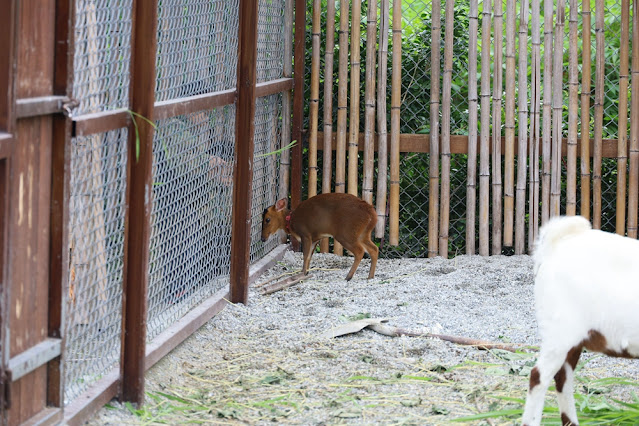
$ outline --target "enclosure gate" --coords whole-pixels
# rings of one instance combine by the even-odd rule
[[[279,164],[291,161],[272,153],[290,142],[292,107],[293,0],[246,1],[68,0],[9,0],[2,2],[0,50],[0,424],[78,423],[116,396],[139,404],[144,399],[144,372],[231,301],[246,302],[250,269],[280,242],[259,243],[260,212],[286,190],[287,175],[280,176]],[[298,22],[304,22],[305,4],[297,0]],[[301,150],[298,146],[294,158],[301,169]],[[304,30],[296,35],[303,47]]]

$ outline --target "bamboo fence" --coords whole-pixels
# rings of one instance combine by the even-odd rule
[[[381,0],[380,5],[380,29],[379,36],[378,69],[377,114],[378,138],[378,165],[377,188],[376,208],[378,219],[375,230],[375,234],[377,238],[383,238],[385,233],[387,201],[388,159],[387,106],[386,96],[387,90],[387,76],[388,54],[389,30],[389,0]]]
[[[440,58],[441,54],[439,49],[441,37],[441,0],[433,0],[432,7],[431,46],[435,46],[431,50],[431,83],[430,118],[430,144],[429,167],[429,211],[428,218],[429,222],[428,235],[434,238],[428,238],[428,257],[433,257],[438,255],[438,239],[434,236],[438,236],[439,196],[439,131],[440,123],[439,119],[440,97],[440,71],[441,63]]]
[[[491,254],[501,254],[502,250],[502,174],[501,131],[502,103],[503,82],[502,84],[503,71],[502,69],[503,57],[503,0],[496,0],[494,7],[494,68],[493,93],[492,122],[492,177],[492,239]]]
[[[454,79],[455,11],[453,0],[435,0],[431,6],[430,64],[424,70],[430,80],[429,133],[419,137],[424,145],[418,146],[416,135],[400,134],[401,99],[402,19],[400,1],[380,0],[366,2],[366,69],[360,70],[361,18],[361,2],[339,1],[339,60],[337,86],[337,125],[333,128],[333,75],[336,15],[335,2],[327,3],[324,83],[323,144],[318,147],[319,111],[321,1],[313,0],[309,122],[309,197],[315,194],[317,182],[317,149],[323,149],[322,192],[350,192],[375,205],[377,214],[376,237],[385,238],[387,222],[390,245],[400,243],[400,151],[428,153],[428,195],[424,198],[427,256],[449,256],[451,217],[451,160],[454,153],[467,154],[465,213],[465,245],[467,254],[499,254],[512,247],[516,255],[532,251],[539,227],[558,214],[581,214],[592,219],[595,229],[602,225],[602,158],[617,158],[616,232],[636,237],[639,205],[639,124],[630,120],[639,110],[639,97],[634,95],[629,106],[627,93],[639,90],[639,52],[630,61],[630,0],[622,0],[618,125],[618,138],[604,140],[605,27],[604,0],[595,0],[595,92],[591,92],[590,29],[590,2],[583,0],[544,2],[543,34],[540,19],[541,0],[508,0],[495,2],[483,1],[481,29],[478,0],[470,0],[468,51],[468,136],[451,135]],[[639,45],[636,16],[633,20],[633,54]],[[390,76],[390,132],[387,120],[387,81]],[[392,37],[392,71],[387,70],[390,32]],[[365,74],[363,102],[360,106],[360,71]],[[360,117],[364,117],[363,134],[360,138]],[[341,255],[343,248],[335,243],[334,251]],[[328,242],[322,242],[321,251],[328,250]],[[577,177],[578,157],[582,169]],[[579,43],[581,24],[583,45]],[[590,103],[594,93],[593,114]]]
[[[490,68],[490,47],[491,33],[490,29],[491,21],[491,0],[488,0],[483,2],[481,60],[481,71],[480,114],[480,146],[479,161],[480,165],[479,176],[479,254],[483,256],[489,256],[489,205],[490,183],[490,109],[490,79],[491,75]]]
[[[323,154],[322,189],[322,193],[331,193],[332,163],[332,138],[333,84],[334,47],[335,25],[335,2],[330,0],[327,4],[326,15],[326,34],[325,57],[324,88],[324,112],[323,116],[324,124]],[[329,246],[329,242],[328,238],[322,238],[320,245],[320,251],[324,253],[328,252]]]
[[[441,191],[439,237],[439,255],[446,258],[448,257],[448,240],[449,224],[450,202],[450,164],[451,160],[450,143],[451,109],[451,101],[453,62],[453,40],[454,34],[453,30],[454,16],[454,0],[446,0],[445,7],[444,63],[442,91],[442,116],[441,147]]]
[[[376,112],[375,110],[376,106],[375,102],[376,98],[375,86],[376,80],[377,14],[377,0],[368,0],[367,17],[366,52],[365,87],[365,118],[364,141],[363,170],[362,199],[373,205],[374,171],[374,165],[375,149],[374,145]]]
[[[477,60],[478,52],[477,45],[478,23],[479,19],[478,10],[478,0],[470,0],[469,17],[469,27],[470,31],[469,40],[469,88],[468,92],[469,100],[469,125],[468,148],[467,189],[467,205],[466,214],[467,218],[466,237],[466,254],[470,255],[475,254],[476,188],[477,148],[478,99],[477,84]]]
[[[401,46],[402,40],[402,5],[401,0],[393,0],[393,22],[392,26],[393,38],[392,66],[391,119],[390,167],[390,197],[389,202],[390,206],[389,217],[389,243],[396,246],[399,242],[399,201],[400,189],[399,185],[400,147],[400,119],[401,97],[401,54],[402,50]]]

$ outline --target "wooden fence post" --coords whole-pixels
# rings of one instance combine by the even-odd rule
[[[231,264],[230,277],[230,295],[232,303],[246,303],[248,296],[248,281],[250,257],[250,241],[253,166],[255,125],[254,121],[256,96],[255,92],[257,72],[256,66],[257,58],[258,8],[256,0],[240,0],[238,49],[239,53],[237,75],[237,98],[235,135],[236,139],[232,219]]]
[[[128,135],[128,174],[127,197],[128,213],[125,220],[124,276],[123,291],[123,330],[121,364],[121,400],[141,404],[144,400],[144,382],[147,318],[147,304],[149,260],[150,225],[152,202],[152,168],[154,128],[141,117],[154,121],[155,72],[157,41],[157,0],[134,0],[132,18],[130,103],[132,111],[138,114],[131,119],[137,121],[137,126],[130,125]]]

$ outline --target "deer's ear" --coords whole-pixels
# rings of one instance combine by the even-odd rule
[[[283,198],[283,199],[278,200],[275,205],[276,211],[281,211],[286,208],[287,204],[287,200]]]

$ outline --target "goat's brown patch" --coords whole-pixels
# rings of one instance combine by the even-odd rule
[[[568,352],[566,359],[566,364],[567,362],[574,371],[577,365],[583,349],[583,345],[579,345],[574,347]]]
[[[635,359],[635,357],[629,353],[626,348],[620,352],[609,349],[607,345],[607,341],[604,335],[598,331],[594,330],[590,330],[588,333],[588,338],[582,342],[583,347],[589,350],[605,354],[609,356]]]
[[[530,378],[530,382],[529,389],[532,391],[536,386],[540,384],[540,375],[539,371],[537,367],[534,367],[531,371]]]
[[[569,426],[573,425],[577,426],[578,425],[577,423],[573,423],[570,419],[565,413],[561,413],[561,416],[562,426]]]
[[[558,372],[556,373],[554,377],[556,385],[556,389],[558,393],[562,393],[563,391],[563,387],[565,383],[566,379],[566,367],[567,366],[563,365],[562,366]]]

